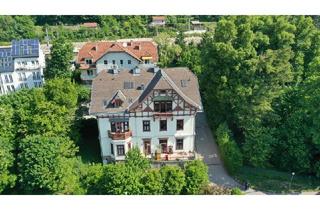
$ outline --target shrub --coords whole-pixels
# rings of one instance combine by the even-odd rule
[[[224,187],[211,184],[209,185],[207,185],[202,188],[200,193],[204,195],[231,195],[231,190],[227,188],[224,188]]]
[[[208,174],[208,168],[206,164],[203,161],[199,160],[193,160],[195,161],[188,162],[185,167],[185,174],[186,184],[184,188],[184,193],[187,194],[199,194],[200,191],[203,186],[207,185],[209,181]]]
[[[226,123],[224,123],[219,125],[216,132],[217,134],[217,141],[220,149],[221,157],[227,170],[230,174],[234,174],[242,167],[243,163],[243,159],[242,154],[238,146],[231,136],[231,132]]]
[[[182,190],[185,185],[185,175],[180,167],[176,166],[165,166],[161,168],[160,171],[162,178],[163,194],[168,195],[176,195],[180,194]]]
[[[233,188],[231,191],[231,195],[243,195],[243,192],[238,188]]]
[[[162,193],[162,178],[159,170],[157,169],[151,169],[144,174],[141,180],[142,186],[143,184],[143,189],[142,194],[147,195],[161,195]]]

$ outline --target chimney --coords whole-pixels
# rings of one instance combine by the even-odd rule
[[[158,66],[154,66],[153,69],[153,73],[157,73],[160,69]]]
[[[127,42],[123,42],[122,46],[123,44],[123,47],[127,47]]]
[[[114,68],[112,70],[113,74],[116,74],[114,75],[118,74],[118,69]]]

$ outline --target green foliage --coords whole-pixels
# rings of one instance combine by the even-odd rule
[[[201,52],[199,48],[194,44],[192,43],[181,49],[183,49],[181,53],[179,59],[178,57],[177,65],[181,66],[185,66],[192,70],[196,75],[200,75],[201,71]]]
[[[180,194],[182,190],[185,185],[185,176],[182,170],[182,169],[177,166],[165,166],[160,169],[160,171],[162,179],[163,190],[163,194],[168,195],[175,195]]]
[[[102,178],[101,178],[99,183],[100,189],[99,194],[116,195],[136,195],[141,194],[142,184],[141,186],[139,173],[136,173],[129,169],[125,164],[121,163],[117,164],[110,164],[105,166],[104,169]]]
[[[142,192],[143,195],[161,195],[162,193],[162,179],[160,171],[157,169],[152,169],[143,174],[141,181],[142,185],[143,185]]]
[[[0,138],[9,138],[9,139],[13,138],[14,134],[13,129],[14,126],[12,120],[13,122],[13,110],[10,106],[6,105],[1,105],[0,108]]]
[[[126,167],[130,168],[132,170],[137,173],[137,172],[142,171],[142,172],[150,168],[150,162],[147,158],[143,157],[141,153],[139,148],[135,147],[133,147],[130,151],[126,153],[125,161]]]
[[[51,101],[57,104],[57,105],[66,107],[68,109],[75,109],[77,104],[78,98],[78,94],[76,85],[72,83],[69,79],[55,79],[51,80],[48,80],[45,85],[44,88],[44,93],[49,101]]]
[[[221,155],[222,160],[223,159],[225,167],[230,174],[235,174],[242,166],[242,154],[240,150],[235,142],[232,138],[231,136],[231,132],[228,127],[226,123],[222,123],[224,124],[220,124],[216,131],[217,140],[219,147]]]
[[[154,39],[157,44],[158,44],[159,54],[159,64],[161,67],[165,67],[174,66],[177,61],[177,59],[179,56],[182,50],[180,46],[174,43],[174,41],[170,36],[168,33],[166,33],[162,32],[164,33],[159,33]]]
[[[271,154],[274,148],[273,147],[275,141],[272,135],[272,131],[270,129],[263,127],[253,126],[252,130],[248,130],[248,131],[245,136],[246,140],[243,146],[243,153],[245,158],[248,162],[251,165],[257,167],[265,167],[269,165],[268,162],[270,160]]]
[[[203,161],[199,160],[193,160],[195,161],[188,162],[185,167],[185,181],[186,183],[184,189],[184,193],[193,195],[194,194],[199,194],[201,189],[206,185],[209,183],[208,171],[208,167],[207,166]]]
[[[231,191],[231,195],[243,195],[244,193],[238,188],[233,188]]]
[[[34,23],[31,17],[29,16],[0,16],[0,40],[3,41],[11,42],[12,39],[14,39],[35,38],[36,36]]]
[[[71,61],[73,58],[73,46],[71,42],[63,36],[60,36],[53,40],[53,43],[51,49],[50,57],[47,61],[47,67],[45,73],[45,77],[46,79],[59,78],[71,78]]]
[[[77,162],[74,156],[78,149],[75,146],[72,141],[64,138],[56,137],[45,137],[37,135],[39,136],[30,136],[24,139],[19,142],[18,166],[19,174],[19,181],[21,185],[21,189],[27,193],[44,194],[78,194],[82,192],[79,183],[79,178],[75,167]]]
[[[0,135],[0,193],[4,191],[6,189],[14,187],[16,180],[16,175],[12,173],[11,169],[12,169],[14,162],[14,157],[12,152],[13,148],[12,144],[8,139],[2,138]]]
[[[81,163],[80,165],[79,163],[80,168],[79,172],[80,180],[82,187],[85,191],[85,195],[86,194],[96,195],[99,194],[100,190],[99,182],[103,175],[103,165],[101,164],[85,164]]]

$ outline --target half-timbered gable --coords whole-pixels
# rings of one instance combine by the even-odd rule
[[[154,158],[155,153],[160,152],[160,159],[190,158],[194,155],[195,127],[195,116],[197,112],[202,110],[202,107],[197,78],[188,68],[168,68],[166,69],[139,69],[139,74],[133,70],[123,71],[116,74],[107,71],[103,71],[93,80],[90,109],[89,112],[97,117],[99,129],[99,136],[103,161],[107,162],[111,160],[124,160],[124,153],[134,146],[138,147],[147,157]]]

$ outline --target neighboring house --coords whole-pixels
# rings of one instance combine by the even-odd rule
[[[166,23],[165,16],[153,16],[152,18],[152,22],[150,24],[151,27],[158,26],[165,26]]]
[[[199,22],[201,21],[196,20],[195,21],[191,21],[191,29],[194,30],[205,30],[203,23]]]
[[[31,39],[24,39],[22,40],[13,40],[11,46],[5,47],[0,48],[0,95],[6,94],[17,90],[23,88],[27,88],[38,87],[42,86],[44,81],[43,77],[43,73],[45,66],[45,58],[44,54],[41,50],[39,40]]]
[[[90,115],[96,116],[98,122],[100,146],[102,159],[104,163],[124,160],[126,154],[132,147],[138,147],[146,157],[158,160],[182,160],[195,158],[195,117],[198,111],[202,111],[202,106],[197,77],[187,68],[182,67],[162,69],[156,68],[136,68],[132,70],[126,70],[118,72],[108,71],[102,71],[93,81],[90,107],[89,111]]]
[[[157,46],[154,42],[150,41],[130,41],[126,42],[90,42],[83,45],[78,54],[77,65],[81,71],[81,78],[84,83],[91,84],[93,78],[103,70],[121,71],[124,69],[132,70],[138,66],[152,66],[157,63],[158,59],[158,55]]]

